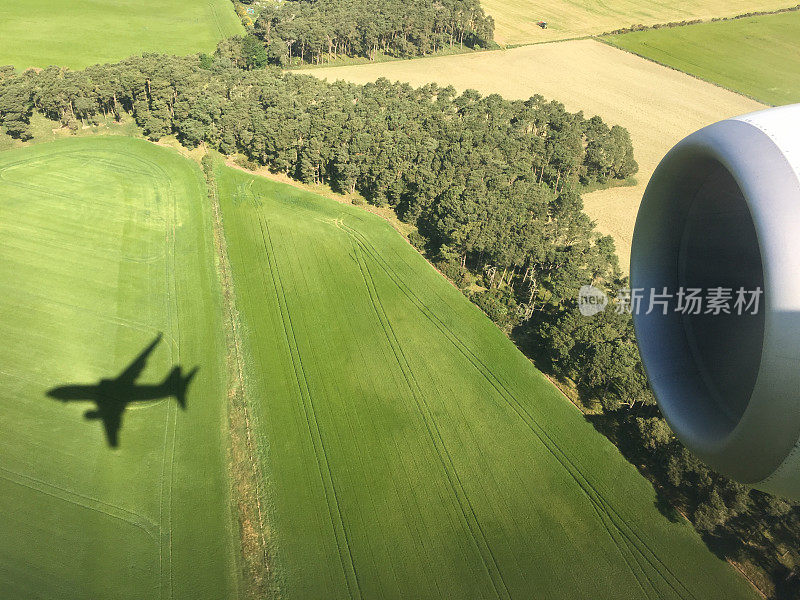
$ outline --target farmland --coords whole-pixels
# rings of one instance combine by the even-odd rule
[[[750,598],[750,589],[726,564],[713,556],[685,522],[671,522],[656,509],[653,489],[488,320],[378,216],[297,189],[218,165],[216,174],[247,364],[246,372],[256,444],[261,450],[272,515],[275,554],[273,564],[285,598],[469,598],[520,597],[577,598],[583,597]]]
[[[622,265],[627,267],[630,243],[637,210],[645,186],[656,165],[673,144],[697,129],[720,119],[764,108],[761,104],[692,77],[593,40],[581,40],[523,47],[504,51],[397,62],[308,70],[309,74],[330,80],[343,79],[359,83],[373,81],[380,77],[421,85],[432,81],[461,90],[471,88],[484,94],[497,93],[512,99],[525,99],[535,94],[562,101],[570,111],[582,110],[587,116],[597,114],[610,124],[620,124],[629,130],[640,169],[635,186],[602,190],[583,196],[587,211],[603,232],[614,235]]]
[[[71,0],[67,2],[56,0],[31,0],[27,2],[4,2],[0,9],[0,65],[11,64],[20,69],[58,65],[75,69],[98,63],[111,62],[145,52],[184,54],[213,51],[220,39],[242,33],[243,29],[230,0]]]
[[[800,102],[800,54],[797,50],[797,41],[800,37],[800,12],[796,12],[768,15],[664,29],[636,32],[604,38],[615,46],[750,96],[766,103],[776,105]]]
[[[675,2],[647,2],[640,0],[615,0],[608,2],[593,0],[586,2],[562,2],[554,0],[483,0],[482,4],[487,13],[495,19],[495,40],[502,44],[524,44],[558,40],[594,35],[638,24],[650,25],[677,21],[731,16],[756,11],[768,11],[794,5],[791,1],[767,0],[682,0]],[[548,29],[542,29],[536,24],[540,21],[547,21]]]
[[[0,153],[0,359],[0,595],[4,598],[217,598],[236,594],[236,532],[231,509],[225,457],[227,426],[218,297],[203,180],[199,168],[176,153],[141,141],[120,137],[69,139]],[[73,386],[115,385],[99,381],[114,379],[130,366],[129,383],[151,387],[151,399],[129,404],[122,417],[116,442],[104,430],[105,406],[124,397],[99,396],[106,404],[78,400],[92,391]],[[185,385],[185,408],[157,386],[175,366]],[[152,345],[142,364],[131,361]]]

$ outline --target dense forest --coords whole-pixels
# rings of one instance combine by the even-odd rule
[[[289,0],[260,8],[253,25],[248,27],[266,48],[266,59],[273,64],[284,66],[295,60],[318,64],[328,61],[338,56],[375,58],[379,52],[390,56],[405,57],[422,55],[448,48],[486,48],[493,40],[494,23],[492,18],[485,15],[478,0],[439,0],[435,3],[424,0]],[[248,26],[252,21],[245,13],[242,18]]]
[[[393,206],[404,220],[416,223],[430,244],[442,253],[455,252],[462,264],[475,262],[515,272],[501,277],[505,281],[527,269],[529,279],[538,281],[540,296],[567,297],[576,281],[611,276],[616,264],[611,239],[598,236],[580,206],[579,185],[628,177],[637,169],[627,131],[617,126],[609,127],[596,117],[588,120],[540,97],[511,102],[496,95],[482,97],[471,90],[457,96],[453,89],[430,85],[417,89],[383,80],[365,87],[341,82],[330,84],[308,76],[281,73],[276,70],[244,70],[231,67],[231,60],[221,51],[206,70],[203,59],[149,55],[75,72],[56,67],[17,74],[7,73],[0,84],[0,117],[8,133],[21,138],[29,135],[29,119],[34,109],[54,120],[78,124],[129,111],[148,138],[155,139],[174,133],[183,144],[193,147],[203,142],[229,155],[240,151],[252,160],[305,182],[325,183],[342,192],[360,192],[371,204]]]
[[[0,124],[11,137],[30,139],[33,111],[73,129],[130,115],[150,140],[173,134],[188,148],[203,144],[305,182],[326,184],[343,193],[359,194],[372,204],[393,207],[402,219],[418,227],[409,239],[550,374],[573,381],[583,402],[599,407],[588,416],[653,482],[666,499],[665,513],[677,506],[705,536],[711,547],[727,558],[758,563],[774,585],[775,597],[796,597],[800,587],[789,564],[800,529],[800,510],[796,504],[744,488],[707,469],[681,446],[658,413],[638,356],[630,315],[610,309],[588,319],[576,311],[576,289],[589,282],[612,293],[623,285],[612,239],[598,234],[583,209],[580,193],[586,186],[624,181],[638,170],[628,132],[536,96],[522,102],[430,85],[417,89],[383,80],[363,86],[258,68],[258,50],[245,38],[223,41],[214,56],[181,57],[149,55],[75,71],[54,67],[17,73],[10,67],[0,68]]]

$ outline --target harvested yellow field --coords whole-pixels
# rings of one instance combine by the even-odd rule
[[[649,2],[645,0],[614,0],[607,2],[592,0],[581,2],[565,2],[561,0],[482,0],[483,9],[496,20],[495,40],[501,44],[525,44],[589,36],[637,24],[651,25],[686,20],[733,16],[754,11],[768,11],[792,6],[797,2],[768,0],[677,0],[673,2]],[[542,29],[536,24],[540,21],[547,21],[547,29]]]
[[[331,80],[342,79],[363,84],[381,77],[421,85],[432,81],[461,90],[471,88],[484,94],[498,93],[509,99],[525,99],[537,93],[564,103],[569,111],[583,111],[587,116],[600,115],[608,124],[620,124],[630,130],[639,167],[637,186],[602,190],[583,196],[587,211],[597,223],[599,229],[615,238],[622,265],[627,271],[633,227],[644,187],[661,158],[679,140],[703,126],[728,117],[765,108],[761,103],[593,40],[576,40],[489,52],[354,66],[313,69],[307,73]]]

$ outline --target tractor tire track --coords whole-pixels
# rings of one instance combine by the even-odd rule
[[[161,475],[160,501],[159,506],[161,535],[160,554],[160,570],[161,598],[171,599],[173,594],[172,547],[172,491],[174,480],[174,461],[177,426],[177,404],[171,401],[166,407]],[[175,336],[179,334],[178,325],[175,257],[176,249],[177,196],[172,186],[172,181],[165,169],[155,163],[147,164],[167,182],[166,194],[169,199],[164,207],[165,217],[164,260],[164,286],[165,298],[166,328],[172,341],[168,348],[170,364],[178,364],[180,355],[179,345],[175,343]]]
[[[155,162],[116,148],[113,153],[129,162],[94,156],[94,153],[81,150],[50,153],[38,161],[22,160],[7,164],[0,171],[0,185],[35,192],[45,206],[58,200],[80,207],[83,203],[69,194],[55,191],[50,187],[17,181],[7,176],[19,165],[44,164],[56,157],[74,159],[73,163],[92,163],[112,169],[115,173],[149,179],[154,193],[153,211],[159,218],[150,219],[154,224],[164,226],[163,255],[140,257],[119,256],[119,260],[129,260],[133,262],[152,262],[163,258],[163,292],[166,315],[164,327],[169,344],[168,351],[170,360],[174,364],[180,352],[174,338],[178,331],[178,307],[176,299],[176,233],[178,210],[178,196],[175,192],[170,172]],[[171,599],[173,594],[172,579],[172,494],[176,438],[177,406],[169,402],[164,413],[164,433],[161,461],[161,476],[158,489],[158,523],[147,521],[142,516],[77,493],[30,478],[35,484],[26,483],[0,475],[18,484],[124,521],[145,531],[158,544],[158,584],[161,598]],[[117,316],[103,318],[94,310],[85,308],[85,312],[121,327],[142,331],[147,330],[143,323]],[[93,207],[115,212],[119,211],[119,205],[96,198]],[[67,249],[64,245],[50,240],[47,244],[58,249]],[[58,181],[71,182],[77,178],[66,176]],[[143,166],[141,170],[129,167],[130,162]],[[81,308],[69,303],[56,303],[75,309]],[[135,202],[126,206],[136,212]],[[52,489],[59,489],[61,493],[54,493]],[[82,249],[70,247],[74,252]],[[149,406],[163,404],[159,402]]]
[[[679,597],[683,597],[681,593],[660,571],[650,558],[646,556],[647,552],[641,550],[629,534],[638,535],[616,512],[586,478],[549,435],[519,403],[519,402],[496,377],[448,327],[423,302],[413,291],[409,289],[398,275],[392,270],[397,285],[405,288],[404,292],[422,311],[451,341],[495,389],[528,426],[575,481],[592,503],[598,515],[605,514],[611,523],[619,532],[626,543],[632,545],[641,557],[645,559],[675,592]],[[384,263],[382,268],[391,270],[391,266],[387,265],[375,248],[367,242],[380,261]],[[622,549],[612,534],[612,539],[622,554]],[[650,550],[650,552],[658,562],[662,561]],[[622,521],[622,526],[616,522],[615,516]],[[640,557],[635,561],[640,565]],[[505,396],[510,396],[512,402]],[[631,530],[626,533],[625,528]],[[360,236],[360,232],[355,233]]]
[[[571,477],[594,506],[596,512],[603,512],[628,546],[634,550],[662,579],[677,597],[683,600],[696,597],[691,591],[658,556],[639,534],[605,498],[601,492],[595,487],[548,433],[524,407],[521,403],[470,348],[411,290],[371,243],[358,231],[341,222],[341,226],[384,271],[401,291],[423,314],[478,371],[512,410],[528,427]]]
[[[69,503],[123,522],[139,529],[158,544],[158,525],[144,516],[115,505],[107,503],[94,497],[78,493],[42,480],[4,468],[0,466],[0,478],[26,488]]]
[[[328,455],[321,432],[305,368],[303,364],[281,274],[277,262],[277,257],[268,224],[259,214],[259,223],[264,247],[282,321],[285,339],[290,355],[296,382],[300,393],[306,420],[312,442],[331,522],[333,528],[346,585],[351,598],[359,599],[363,597],[340,505],[336,487],[330,466]]]
[[[394,453],[399,459],[388,463],[392,472],[397,471],[397,475],[392,477],[394,488],[398,499],[404,507],[405,514],[418,515],[424,512],[423,504],[431,501],[418,493],[419,487],[410,484],[406,489],[403,484],[415,481],[418,477],[414,468],[409,466],[407,449],[399,444],[395,436],[387,436]],[[448,598],[447,594],[443,592],[439,580],[432,571],[436,568],[435,559],[430,553],[424,531],[411,519],[404,519],[406,530],[415,543],[416,547],[420,553],[425,555],[424,561],[429,570],[425,572],[427,580],[431,582],[436,593],[431,593],[431,598]],[[379,398],[381,394],[372,376],[358,381],[361,392],[366,397]],[[353,345],[357,350],[357,356],[366,357],[372,356],[373,350],[363,336],[355,334],[352,338]],[[383,416],[381,408],[378,404],[369,407],[365,406],[363,414],[367,416],[367,423],[380,420]],[[339,266],[329,253],[323,253],[320,263],[328,273],[336,273]],[[381,362],[388,364],[392,363],[388,352],[381,355]],[[393,560],[391,566],[395,582],[400,580]],[[351,325],[347,328],[355,332],[357,328],[356,321],[346,321]],[[331,220],[315,219],[327,226],[332,224]],[[404,503],[400,498],[404,492],[408,493],[408,498]],[[369,468],[362,463],[361,467],[365,474]],[[352,315],[344,314],[343,319],[350,319]],[[378,509],[373,509],[373,514],[380,515]],[[296,246],[292,250],[298,252]],[[367,392],[365,386],[370,387]],[[351,260],[356,258],[350,255]]]
[[[361,239],[362,243],[368,244],[379,263],[406,295],[423,313],[457,348],[484,377],[525,423],[579,486],[590,501],[605,527],[605,520],[599,515],[604,514],[626,542],[634,547],[641,557],[643,557],[676,593],[682,599],[682,593],[669,581],[631,538],[630,532],[625,531],[626,526],[637,537],[636,533],[615,511],[577,468],[548,434],[519,403],[519,402],[496,377],[449,328],[444,322],[439,319],[403,281],[385,261],[371,244]],[[621,553],[624,553],[614,536],[609,534]],[[615,516],[623,522],[621,527],[616,521]],[[351,229],[358,237],[361,233]],[[650,551],[658,562],[662,561]]]
[[[476,547],[498,598],[511,598],[497,561],[492,551],[473,506],[466,492],[451,455],[446,446],[442,435],[433,416],[432,411],[416,378],[388,317],[377,290],[373,277],[358,245],[351,237],[356,258],[364,283],[369,295],[371,303],[418,410],[443,468],[452,492],[455,497],[465,524]]]

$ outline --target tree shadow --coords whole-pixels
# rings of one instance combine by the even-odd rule
[[[660,513],[672,523],[677,523],[684,520],[682,516],[663,494],[656,489],[656,498],[654,502],[654,505]]]
[[[76,401],[90,401],[95,403],[97,409],[88,411],[83,415],[90,420],[102,420],[108,445],[112,447],[118,447],[123,414],[129,403],[157,400],[172,397],[176,399],[180,407],[185,410],[187,390],[198,369],[196,366],[183,376],[181,366],[175,366],[161,383],[149,385],[145,384],[137,385],[135,382],[143,371],[152,352],[160,342],[163,336],[159,334],[115,379],[101,379],[95,384],[73,384],[55,387],[46,392],[46,396],[63,402]]]
[[[638,469],[641,475],[650,482],[656,495],[654,505],[659,512],[671,522],[676,523],[684,520],[683,515],[677,510],[664,489],[657,484],[665,475],[666,465],[658,461],[643,448],[636,433],[632,428],[630,420],[623,420],[612,412],[597,414],[585,414],[584,418],[600,433],[612,442],[628,462]],[[653,405],[642,405],[626,410],[629,416],[652,417],[660,414],[657,407]]]
[[[729,559],[738,559],[741,552],[741,542],[737,539],[735,535],[718,527],[714,532],[700,532],[702,539],[711,552],[719,559],[725,561]]]

